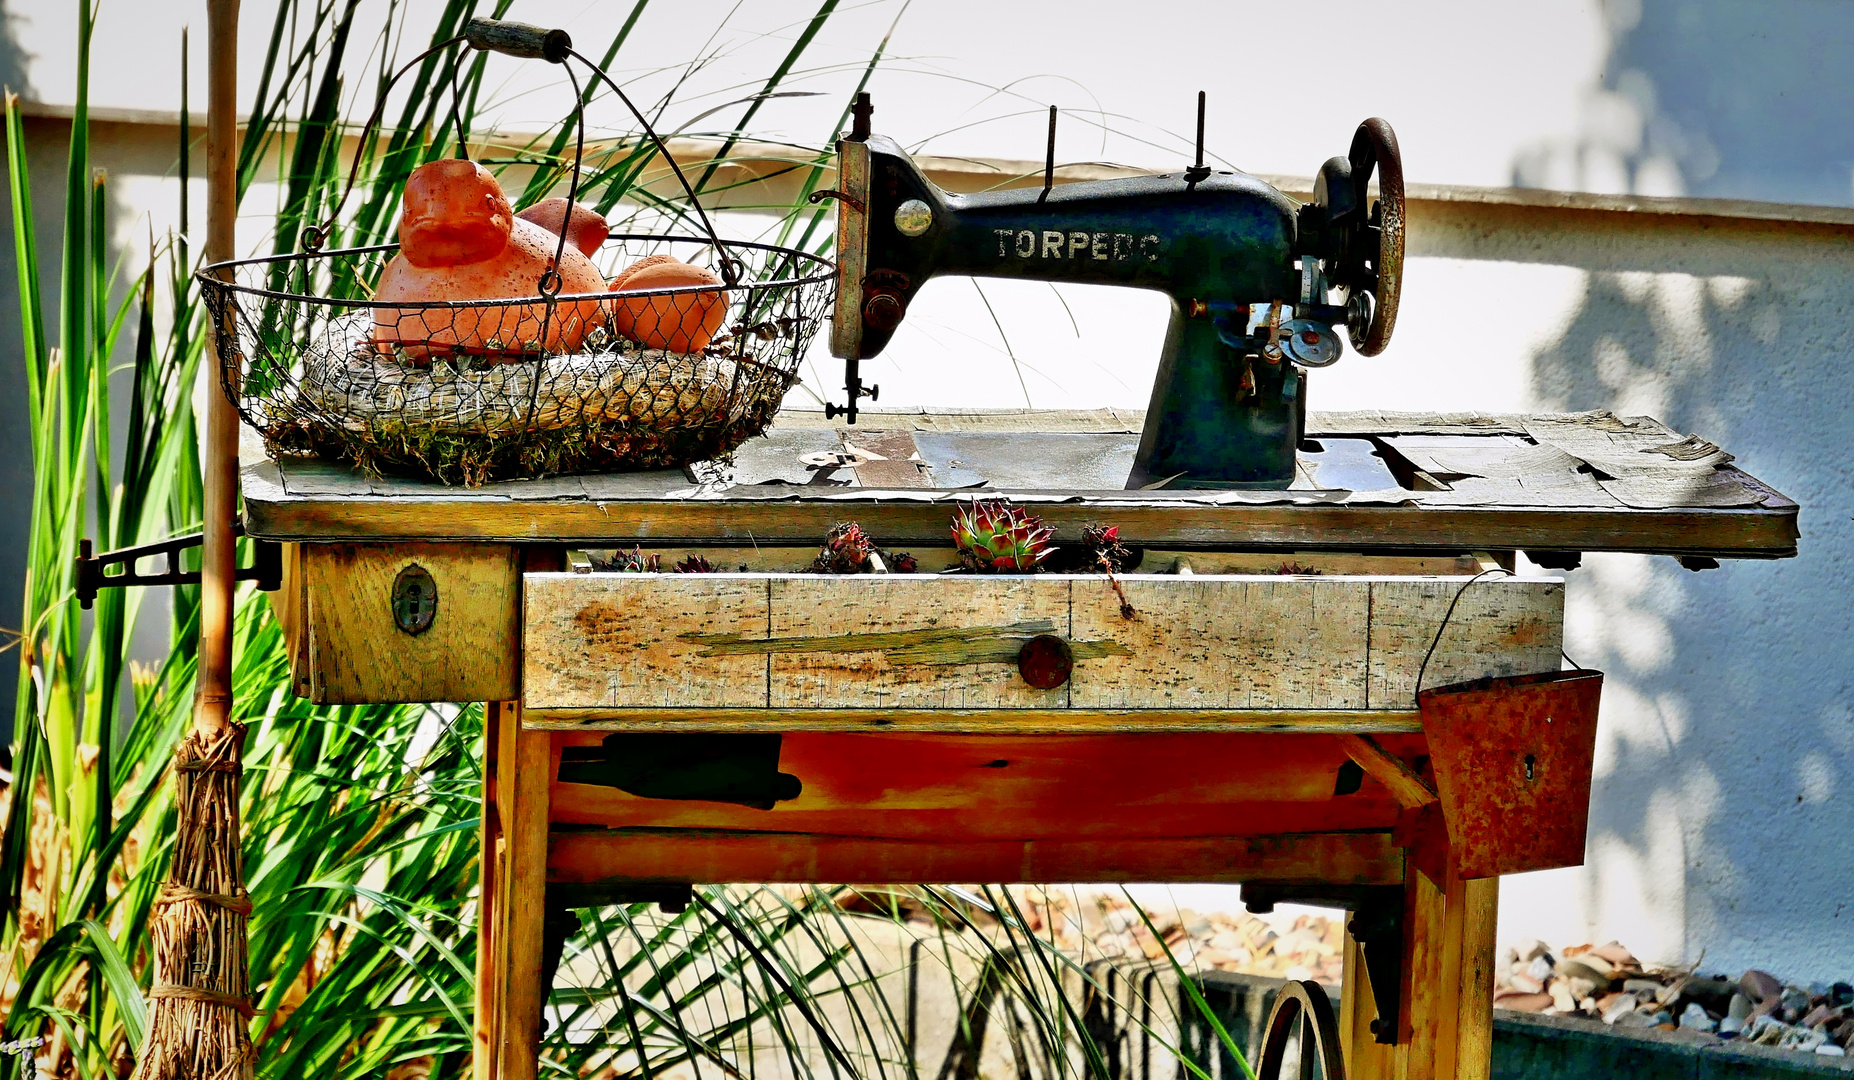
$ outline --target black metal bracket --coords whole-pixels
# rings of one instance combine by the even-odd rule
[[[1378,1016],[1370,1025],[1378,1044],[1396,1044],[1401,1025],[1400,1002],[1403,951],[1404,885],[1255,885],[1245,884],[1242,889],[1243,904],[1254,914],[1272,911],[1276,903],[1285,902],[1342,908],[1350,913],[1349,931],[1360,944]]]
[[[624,880],[588,884],[566,883],[551,883],[546,887],[545,902],[548,909],[573,909],[635,904],[654,904],[665,913],[680,914],[693,902],[694,885],[681,883],[646,882]]]
[[[180,569],[180,553],[203,545],[203,533],[194,533],[157,542],[93,555],[92,541],[83,538],[75,564],[75,591],[82,608],[90,610],[100,589],[139,586],[198,584],[201,579],[201,571]],[[261,591],[275,591],[281,587],[281,543],[256,538],[253,542],[253,565],[236,569],[235,580],[256,580]],[[135,569],[139,559],[165,555],[167,568],[165,572],[144,575]],[[234,536],[244,536],[242,521],[233,524]],[[107,572],[111,566],[122,566],[119,572]]]
[[[715,734],[672,732],[620,732],[606,736],[598,747],[570,747],[563,749],[557,776],[559,782],[608,786],[642,798],[730,803],[770,811],[777,802],[794,799],[803,791],[800,777],[778,771],[782,736],[776,733]]]

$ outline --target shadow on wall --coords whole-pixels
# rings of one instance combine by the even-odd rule
[[[1612,217],[1595,214],[1541,246],[1498,256],[1496,237],[1474,256],[1575,266],[1586,274],[1584,293],[1558,336],[1531,355],[1533,391],[1539,407],[1646,413],[1721,444],[1803,508],[1799,559],[1733,563],[1695,576],[1663,558],[1596,556],[1570,577],[1569,648],[1579,661],[1608,671],[1587,870],[1577,879],[1587,921],[1597,934],[1652,926],[1667,960],[1704,957],[1709,970],[1767,967],[1794,981],[1847,979],[1854,950],[1854,864],[1846,857],[1848,821],[1854,820],[1854,544],[1854,458],[1846,444],[1854,387],[1844,376],[1854,337],[1854,231],[1795,226],[1631,221],[1623,234]],[[1616,44],[1579,142],[1526,155],[1513,169],[1516,183],[1788,201],[1850,203],[1854,104],[1854,6],[1823,3],[1649,2],[1608,6]]]
[[[1836,0],[1608,0],[1602,7],[1612,43],[1601,86],[1589,90],[1577,139],[1536,147],[1514,163],[1514,185],[1654,195],[1684,195],[1832,205],[1854,204],[1854,81],[1854,8]]]

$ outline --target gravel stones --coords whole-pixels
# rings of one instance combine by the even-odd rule
[[[1783,986],[1773,975],[1756,969],[1745,971],[1739,981],[1739,985],[1754,1005],[1761,1004],[1767,1000],[1780,997],[1783,991]]]
[[[1519,1012],[1534,1013],[1543,1012],[1554,1005],[1554,999],[1552,995],[1544,993],[1526,993],[1502,990],[1495,993],[1494,1003],[1495,1007]]]
[[[1557,951],[1541,941],[1531,941],[1507,950],[1494,996],[1495,1008],[1570,1016],[1619,1027],[1682,1030],[1697,1038],[1737,1039],[1802,1053],[1844,1057],[1854,1046],[1854,987],[1844,982],[1803,986],[1787,984],[1769,972],[1752,969],[1737,977],[1645,965],[1618,942],[1576,946]]]
[[[1679,1018],[1679,1026],[1684,1029],[1709,1033],[1717,1030],[1718,1022],[1711,1017],[1704,1008],[1696,1002],[1689,1002]]]

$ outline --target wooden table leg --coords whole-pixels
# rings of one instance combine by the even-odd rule
[[[1446,909],[1447,893],[1421,872],[1411,874],[1406,884],[1405,930],[1406,948],[1402,994],[1406,1037],[1399,1041],[1395,1075],[1398,1080],[1450,1080],[1456,1043],[1455,1005],[1457,978],[1447,964],[1450,935]]]
[[[1360,946],[1348,934],[1340,1027],[1346,1039],[1348,1080],[1488,1080],[1491,1074],[1492,996],[1498,893],[1498,878],[1465,881],[1452,876],[1440,887],[1422,873],[1412,873],[1406,888],[1404,981],[1401,992],[1404,1027],[1396,1047],[1376,1045],[1369,1025],[1375,1014]]]
[[[1456,1076],[1461,1080],[1487,1080],[1491,1075],[1492,1016],[1499,879],[1493,877],[1463,882],[1462,911],[1457,991],[1458,1009]]]
[[[499,871],[503,845],[495,791],[499,741],[499,706],[495,703],[485,704],[485,751],[483,775],[482,816],[479,845],[479,899],[475,1002],[473,1032],[473,1080],[495,1080],[495,1058],[500,1041],[498,1028],[501,972],[505,969],[497,950],[502,940],[496,924],[502,909],[497,899],[503,876]]]
[[[550,988],[542,984],[548,818],[550,740],[547,732],[522,730],[519,703],[507,702],[495,706],[498,747],[495,793],[502,834],[494,919],[494,950],[499,968],[491,1023],[496,1034],[495,1072],[486,1080],[534,1080],[537,1073],[543,1007]]]

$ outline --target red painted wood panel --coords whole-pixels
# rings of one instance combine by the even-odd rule
[[[690,830],[555,832],[550,838],[548,881],[573,884],[759,882],[1228,882],[1397,884],[1403,880],[1403,854],[1385,833],[1321,834],[1280,837],[949,842]]]
[[[779,767],[804,783],[800,796],[766,811],[719,803],[640,798],[605,786],[553,783],[551,821],[579,825],[751,831],[946,841],[1160,837],[1237,837],[1392,828],[1399,808],[1386,789],[1368,777],[1356,794],[1334,797],[1335,779],[1347,756],[1330,735],[1222,733],[1020,736],[792,733],[783,738]],[[601,732],[555,732],[553,738],[555,770],[561,746],[596,746]],[[1424,751],[1421,735],[1383,737],[1385,748],[1410,758]]]

